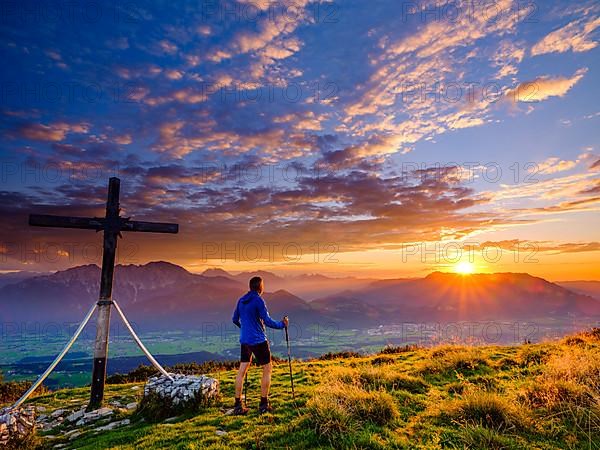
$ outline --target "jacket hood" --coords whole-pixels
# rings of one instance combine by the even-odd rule
[[[246,304],[250,302],[253,299],[260,296],[257,292],[253,291],[248,291],[245,295],[240,298],[240,302]]]

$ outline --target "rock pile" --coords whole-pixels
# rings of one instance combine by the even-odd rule
[[[144,396],[145,398],[153,394],[172,403],[175,406],[184,406],[190,402],[199,403],[197,402],[207,403],[218,397],[219,391],[219,385],[218,380],[203,375],[201,376],[175,374],[171,374],[173,381],[164,376],[154,377],[149,378],[144,388]]]
[[[76,410],[58,409],[47,415],[45,414],[40,415],[37,419],[38,427],[45,431],[50,430],[65,424],[74,425],[78,427],[87,425],[100,419],[103,419],[110,416],[114,413],[113,409],[106,407],[100,408],[86,413],[86,407],[82,406],[81,408]]]
[[[32,406],[25,408],[20,408],[12,409],[8,408],[0,410],[0,445],[6,445],[10,441],[19,441],[24,440],[34,432],[36,427],[35,410]]]

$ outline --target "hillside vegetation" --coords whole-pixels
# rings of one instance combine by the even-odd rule
[[[331,354],[323,359],[294,363],[297,402],[292,401],[286,363],[275,364],[272,394],[274,415],[258,416],[260,370],[253,368],[249,376],[248,403],[252,409],[247,417],[226,416],[223,412],[233,404],[234,370],[218,371],[212,375],[220,380],[222,393],[221,404],[197,413],[181,416],[162,423],[148,423],[132,412],[121,411],[112,420],[129,417],[132,424],[110,431],[99,431],[82,428],[76,438],[65,437],[59,429],[41,433],[43,446],[50,448],[58,444],[65,444],[67,448],[90,449],[106,448],[131,449],[173,448],[188,449],[275,448],[361,448],[434,449],[443,448],[496,449],[600,449],[600,329],[595,329],[554,342],[513,346],[489,346],[479,347],[447,345],[430,348],[400,347],[386,349],[377,355],[363,356],[350,353],[338,358]],[[34,397],[29,402],[48,411],[58,408],[77,409],[88,400],[88,388],[59,391]],[[118,401],[123,404],[140,399],[142,383],[107,386],[107,403]]]

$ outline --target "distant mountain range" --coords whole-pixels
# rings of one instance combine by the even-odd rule
[[[278,318],[287,313],[295,323],[304,324],[337,322],[343,329],[416,321],[495,320],[530,320],[546,318],[566,318],[591,319],[600,317],[600,300],[591,296],[600,284],[573,282],[557,284],[526,274],[507,273],[462,275],[436,272],[424,278],[379,280],[351,278],[332,278],[321,275],[304,275],[284,277],[268,272],[250,272],[234,275],[219,269],[210,269],[201,274],[194,274],[177,265],[165,262],[154,262],[143,265],[120,265],[116,267],[113,296],[122,306],[131,321],[145,329],[180,329],[198,328],[204,323],[226,323],[229,327],[231,314],[237,300],[247,289],[248,279],[256,275],[264,277],[268,293],[264,294],[272,316]],[[85,265],[54,273],[23,278],[17,277],[6,283],[0,282],[0,320],[7,322],[40,321],[71,322],[80,320],[98,295],[100,268],[95,265]]]
[[[600,300],[600,281],[565,281],[563,282],[557,282],[557,284],[574,292],[584,295],[588,295],[597,299]]]
[[[201,275],[209,277],[224,277],[235,280],[246,286],[250,278],[254,276],[261,276],[269,290],[273,291],[280,290],[285,290],[290,291],[308,301],[339,292],[342,286],[345,289],[359,289],[367,287],[377,279],[366,278],[362,279],[353,277],[333,278],[318,274],[305,274],[294,276],[282,277],[267,271],[245,272],[234,275],[227,272],[222,269],[216,268],[205,270]]]

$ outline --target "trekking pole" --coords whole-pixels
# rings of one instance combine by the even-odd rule
[[[295,396],[294,383],[292,371],[291,354],[289,338],[288,328],[286,325],[285,330],[285,334],[287,346],[288,360],[290,377],[293,400],[295,400]]]

